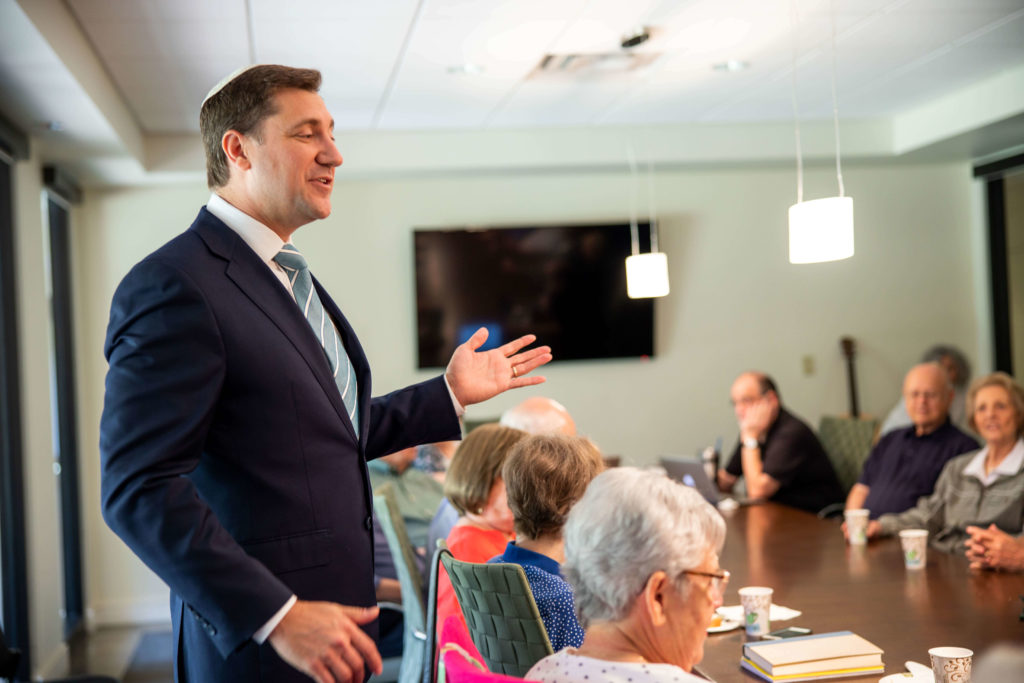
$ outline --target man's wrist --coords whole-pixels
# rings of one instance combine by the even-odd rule
[[[759,449],[760,445],[758,439],[753,436],[742,436],[741,439],[743,447],[749,449]]]
[[[447,376],[447,372],[442,376],[450,397],[452,401],[456,416],[461,418],[465,413],[465,407],[460,403],[453,390]]]
[[[294,606],[297,601],[297,597],[293,594],[286,603],[251,637],[258,644],[263,644],[277,626],[284,618],[289,610]]]

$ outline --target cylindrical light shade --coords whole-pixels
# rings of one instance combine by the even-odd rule
[[[669,284],[667,264],[667,258],[664,252],[637,254],[626,258],[627,290],[629,298],[649,298],[666,296],[669,292]]]
[[[798,203],[789,207],[789,261],[794,264],[813,263],[839,260],[851,257],[854,253],[853,202],[851,197],[830,197],[822,199]]]

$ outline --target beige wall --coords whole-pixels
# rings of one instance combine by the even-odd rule
[[[63,642],[63,622],[59,611],[64,607],[59,512],[58,483],[53,471],[54,445],[51,433],[51,363],[50,310],[47,296],[46,261],[48,248],[43,205],[41,165],[34,156],[15,165],[14,183],[15,244],[21,396],[22,441],[24,458],[25,505],[28,594],[33,669],[39,672],[61,666],[65,653]],[[94,449],[86,449],[85,458],[95,458]]]
[[[883,415],[897,399],[902,373],[930,343],[951,342],[978,359],[975,280],[984,281],[975,268],[974,192],[968,164],[910,166],[891,164],[849,167],[845,173],[847,192],[855,198],[857,254],[849,261],[796,267],[787,262],[786,211],[796,192],[792,169],[659,172],[656,182],[662,245],[670,260],[672,294],[657,302],[656,356],[649,361],[625,360],[555,364],[547,371],[548,385],[530,392],[552,395],[570,407],[580,428],[610,453],[622,454],[626,463],[648,464],[664,453],[690,453],[721,435],[730,448],[736,432],[726,393],[733,377],[744,368],[761,368],[774,373],[788,405],[815,425],[821,414],[846,411],[845,372],[837,338],[847,333],[858,339],[862,409]],[[347,182],[342,168],[331,218],[298,231],[295,241],[359,333],[374,370],[375,394],[429,376],[415,369],[411,230],[415,227],[623,219],[629,211],[629,177],[616,174],[512,175]],[[166,617],[166,590],[103,525],[99,516],[97,440],[105,367],[101,350],[109,301],[118,281],[134,262],[185,228],[207,196],[204,186],[89,191],[77,227],[81,420],[89,602],[99,623]],[[834,193],[832,169],[809,170],[805,197],[812,198]],[[495,416],[526,393],[469,408],[471,418]],[[803,376],[801,357],[813,355],[818,372]]]

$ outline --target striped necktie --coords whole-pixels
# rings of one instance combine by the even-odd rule
[[[358,425],[358,388],[354,370],[334,323],[326,313],[313,285],[311,275],[304,257],[292,244],[286,243],[273,259],[285,270],[289,279],[295,299],[321,344],[328,359],[330,367],[344,403],[347,412],[357,436],[359,432]]]

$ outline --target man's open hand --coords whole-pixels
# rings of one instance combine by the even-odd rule
[[[463,407],[487,400],[509,389],[539,384],[545,381],[544,376],[525,376],[552,359],[549,347],[545,346],[529,349],[524,349],[537,338],[533,335],[526,335],[489,351],[476,351],[487,341],[488,333],[486,328],[480,328],[464,343],[457,347],[447,367],[445,376],[455,397]]]

